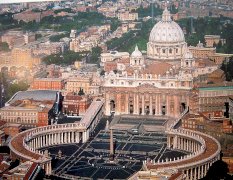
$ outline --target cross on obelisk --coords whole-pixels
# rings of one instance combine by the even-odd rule
[[[110,129],[110,153],[109,157],[110,161],[113,161],[114,159],[114,149],[113,136],[113,131],[114,130]]]

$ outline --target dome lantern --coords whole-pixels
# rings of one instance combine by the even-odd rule
[[[163,12],[162,17],[162,21],[165,22],[171,22],[172,21],[171,18],[170,12],[168,10],[166,6],[165,9]]]

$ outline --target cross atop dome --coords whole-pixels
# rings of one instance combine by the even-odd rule
[[[162,15],[162,21],[164,22],[168,22],[172,21],[170,13],[170,10],[169,12],[166,5]]]
[[[136,43],[135,50],[135,51],[139,51],[138,48],[137,44]]]

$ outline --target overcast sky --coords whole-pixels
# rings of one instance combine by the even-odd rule
[[[59,1],[57,0],[0,0],[0,4],[16,3],[25,2],[35,2],[48,1]]]

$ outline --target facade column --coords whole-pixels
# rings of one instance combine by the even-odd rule
[[[175,134],[173,141],[173,145],[176,150],[177,148],[177,143],[178,145],[177,140],[178,136],[176,135]]]
[[[64,143],[67,143],[67,132],[64,132]]]
[[[188,138],[188,150],[190,153],[190,140]]]
[[[137,106],[136,110],[136,114],[139,115],[139,94],[137,92],[136,97],[136,108]]]
[[[43,147],[43,140],[41,135],[40,138],[40,147]]]
[[[110,102],[109,93],[108,92],[104,92],[106,93],[105,99],[106,97],[105,110],[106,115],[110,115],[111,114],[110,111]]]
[[[158,103],[159,101],[158,106],[159,113],[157,114],[162,115],[162,112],[161,107],[162,109],[161,104],[161,94],[159,94],[158,97]]]
[[[58,141],[60,145],[62,142],[61,137],[62,133],[58,133]]]
[[[149,108],[149,112],[150,110],[149,115],[153,115],[153,106],[152,99],[152,95],[150,93],[149,100],[150,105]]]
[[[182,143],[181,145],[182,141],[182,140],[180,136],[179,138],[179,149],[182,149]]]
[[[85,132],[82,132],[82,143],[86,142],[85,141]]]
[[[158,115],[159,113],[159,109],[158,111],[159,106],[158,99],[158,95],[156,93],[155,98],[155,114]]]
[[[166,95],[166,102],[167,100],[166,105],[166,115],[170,116],[170,96],[168,95]]]
[[[54,133],[54,144],[58,144],[57,133]]]
[[[136,113],[137,111],[137,105],[136,98],[136,94],[134,92],[134,99],[133,103],[134,101],[133,106],[133,114],[138,114]]]
[[[71,142],[74,143],[75,142],[74,135],[75,132],[72,131],[71,133],[72,137]]]
[[[62,137],[63,133],[61,131],[59,134],[58,132],[59,139],[59,143],[62,144],[63,144],[63,137],[62,139],[63,135]]]
[[[115,114],[117,115],[121,114],[121,105],[122,101],[121,103],[121,96],[122,96],[119,91],[118,93],[117,91],[116,98],[117,96],[116,101],[117,99],[116,103],[116,107]]]
[[[125,102],[125,113],[128,114],[129,114],[129,96],[128,91],[125,96],[126,97]]]
[[[174,116],[177,117],[180,115],[179,110],[179,104],[177,95],[174,95]]]
[[[41,136],[42,143],[42,147],[43,147],[45,143],[44,142],[44,136]]]
[[[38,147],[38,136],[36,139],[36,150]]]
[[[54,144],[54,134],[51,134],[51,145]]]
[[[62,134],[61,138],[63,145],[65,143],[64,138],[65,137],[65,133],[63,131]]]
[[[75,135],[76,141],[75,139],[76,143],[79,143],[79,132],[76,132]]]
[[[69,131],[68,134],[68,143],[70,143],[71,138],[70,134],[71,135]]]
[[[32,139],[32,148],[35,149],[34,146],[34,139]]]
[[[142,115],[145,115],[145,98],[143,93],[142,96]]]
[[[48,134],[49,140],[49,145],[51,145],[51,134]]]

